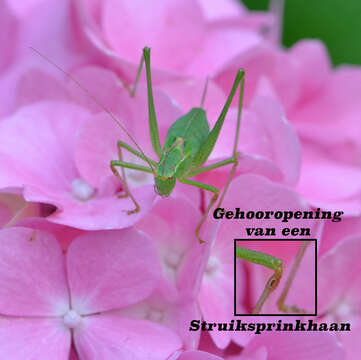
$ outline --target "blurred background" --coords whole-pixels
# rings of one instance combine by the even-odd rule
[[[326,45],[334,65],[343,64],[361,64],[361,0],[284,0],[283,42],[284,46],[289,47],[299,40],[305,38],[316,38],[322,40]],[[268,10],[271,2],[279,1],[283,2],[283,0],[238,0],[245,4],[250,10]]]

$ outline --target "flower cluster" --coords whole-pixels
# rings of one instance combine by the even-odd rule
[[[325,47],[317,40],[303,40],[286,51],[274,40],[279,20],[270,13],[252,13],[233,0],[92,0],[32,0],[25,2],[4,0],[0,14],[0,25],[3,50],[0,56],[0,353],[0,359],[19,360],[117,359],[148,360],[358,359],[360,353],[361,305],[361,68],[347,66],[332,69]],[[148,95],[144,68],[133,97],[131,93],[144,46],[150,46],[153,92],[161,145],[174,121],[194,107],[200,106],[206,78],[208,86],[203,106],[211,129],[218,119],[239,69],[245,69],[245,83],[240,135],[237,146],[239,155],[237,168],[221,205],[227,210],[241,207],[243,211],[312,211],[316,209],[343,212],[342,221],[320,220],[290,220],[286,226],[310,229],[312,239],[317,237],[318,279],[318,314],[314,322],[351,322],[351,331],[340,335],[326,332],[265,332],[259,335],[249,332],[215,331],[189,331],[192,320],[221,323],[234,321],[234,295],[240,310],[247,314],[251,312],[270,274],[269,270],[240,261],[234,266],[234,239],[247,237],[246,228],[274,228],[280,235],[284,223],[267,220],[212,219],[212,210],[201,229],[202,245],[197,240],[195,231],[211,199],[209,191],[178,182],[169,198],[160,198],[154,191],[154,175],[129,168],[124,171],[130,192],[141,209],[131,214],[134,204],[124,185],[111,171],[110,161],[119,160],[118,141],[138,146],[146,156],[157,161],[148,129]],[[205,165],[228,159],[232,153],[239,101],[234,101],[227,114],[217,142]],[[310,308],[314,289],[310,285],[310,265],[315,259],[307,255],[286,301]],[[199,174],[193,180],[223,189],[232,168],[228,165]],[[281,256],[288,270],[295,253],[295,246],[286,246],[258,246],[258,250]],[[149,165],[131,152],[123,151],[123,161],[140,166]],[[264,306],[269,312],[276,311],[274,294]],[[245,317],[246,321],[267,322],[267,317]],[[45,62],[37,52],[51,60]],[[234,294],[235,269],[237,282]]]

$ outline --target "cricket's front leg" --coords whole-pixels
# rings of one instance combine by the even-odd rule
[[[111,161],[110,167],[113,173],[120,181],[123,187],[124,193],[117,196],[120,198],[130,197],[133,202],[135,206],[135,209],[127,211],[128,214],[132,214],[137,212],[141,209],[131,192],[126,179],[125,168],[129,168],[145,172],[152,172],[152,169],[142,166],[134,164],[126,163],[123,161],[122,152],[122,148],[124,148],[131,153],[146,162],[151,166],[155,166],[157,164],[153,160],[147,157],[133,148],[129,145],[122,141],[118,141],[117,144],[119,161]],[[116,168],[117,166],[121,168],[121,176]]]
[[[123,177],[119,174],[116,168],[117,167],[121,167],[122,170],[124,175],[124,168],[127,168],[145,172],[152,173],[153,173],[152,169],[151,169],[147,167],[122,161],[112,160],[110,164],[110,167],[115,176],[119,179],[122,184],[125,191],[135,205],[135,208],[131,210],[124,210],[128,215],[139,212],[140,208],[139,204],[138,203],[130,191],[126,182]]]
[[[121,165],[122,161],[111,161],[110,167],[114,175],[118,178],[122,185],[125,193],[123,194],[118,195],[118,198],[124,198],[129,196],[129,197],[132,201],[134,204],[135,208],[131,210],[123,210],[129,215],[139,212],[140,208],[139,204],[131,193],[127,184],[124,171],[124,167]],[[122,176],[119,173],[116,168],[116,166],[121,166]]]

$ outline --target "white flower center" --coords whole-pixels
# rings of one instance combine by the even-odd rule
[[[75,311],[74,310],[70,310],[64,315],[63,319],[65,326],[66,326],[73,329],[79,326],[82,321],[82,317]]]
[[[174,270],[177,269],[180,264],[182,256],[178,253],[173,251],[168,253],[167,254],[164,259],[166,265]]]
[[[338,317],[343,318],[349,318],[353,311],[352,312],[352,307],[348,304],[344,302],[337,307],[336,313]]]
[[[95,189],[84,181],[83,179],[79,178],[76,179],[75,178],[71,184],[72,191],[72,195],[79,200],[84,201],[86,201],[90,199],[94,195]]]
[[[220,267],[220,263],[219,259],[213,256],[210,256],[210,257],[207,264],[206,269],[205,271],[206,275],[211,276],[215,274]]]
[[[150,309],[147,317],[148,319],[148,320],[159,323],[163,320],[163,311],[162,311],[158,309]]]

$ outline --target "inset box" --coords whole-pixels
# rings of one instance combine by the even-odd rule
[[[271,238],[263,239],[257,238],[253,239],[234,239],[234,316],[317,316],[317,239],[275,239]],[[285,288],[291,272],[294,272],[296,258],[299,265],[289,288],[284,304],[290,307],[280,310],[277,303]],[[278,262],[275,258],[281,260],[283,264],[283,273],[277,286],[273,289],[279,275]],[[261,296],[266,294],[266,299],[259,312],[255,314],[251,312],[258,309],[256,305],[260,305],[264,299],[260,300]],[[245,258],[236,257],[237,247],[244,248],[238,251],[238,255]],[[304,255],[300,254],[299,248],[304,247]],[[271,268],[276,266],[277,270]]]

